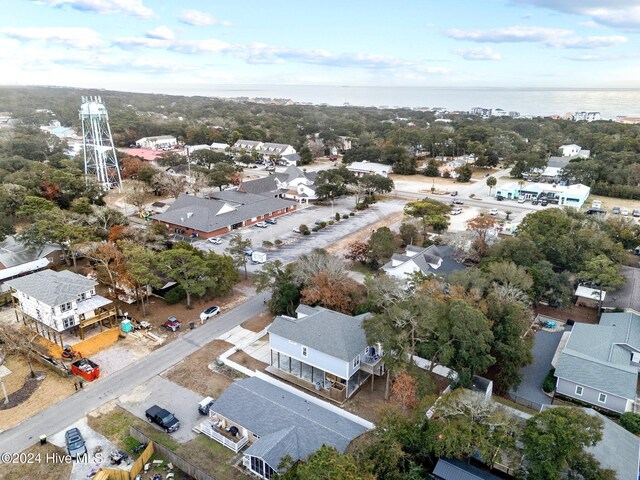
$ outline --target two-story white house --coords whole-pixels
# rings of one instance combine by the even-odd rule
[[[340,403],[351,397],[369,377],[384,375],[383,353],[381,344],[369,345],[361,322],[371,314],[367,313],[354,317],[323,308],[300,305],[296,311],[298,317],[278,316],[268,328],[271,356],[268,372],[304,388],[315,391],[320,395]]]
[[[177,145],[177,141],[176,137],[169,135],[160,135],[162,136],[144,137],[136,141],[136,146],[141,148],[162,149],[169,149],[174,147]]]
[[[267,159],[274,157],[282,157],[295,154],[297,153],[294,147],[290,145],[240,139],[232,146],[232,151],[238,154],[247,154],[252,155],[254,153]]]
[[[95,293],[97,282],[81,275],[68,271],[44,270],[5,282],[10,289],[16,313],[16,318],[48,340],[63,346],[63,334],[72,333],[84,339],[85,329],[95,325],[113,327],[116,320],[116,310],[112,301]]]

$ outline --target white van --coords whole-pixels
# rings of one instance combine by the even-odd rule
[[[203,415],[207,415],[209,414],[209,410],[211,406],[214,402],[214,399],[211,397],[206,397],[198,403],[198,411]]]

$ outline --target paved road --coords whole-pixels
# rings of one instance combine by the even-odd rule
[[[52,435],[66,428],[100,405],[129,392],[136,387],[154,377],[225,332],[257,314],[264,308],[263,295],[250,299],[241,305],[175,340],[136,362],[100,380],[81,391],[30,418],[14,428],[0,433],[0,452],[18,453],[35,443],[41,434]]]

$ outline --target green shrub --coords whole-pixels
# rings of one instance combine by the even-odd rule
[[[301,233],[306,236],[310,235],[311,232],[308,229],[303,232]]]
[[[267,240],[263,240],[262,244],[264,248],[269,248],[273,246],[273,244],[272,242]]]
[[[167,292],[164,297],[165,302],[169,305],[177,304],[178,303],[186,298],[186,293],[184,289],[180,286],[176,286],[176,287]]]
[[[353,211],[349,213],[349,216],[355,216],[355,211],[354,213]]]
[[[630,432],[636,435],[640,434],[640,414],[635,413],[631,412],[627,412],[620,416],[620,425]]]
[[[300,233],[305,234],[305,232],[309,232],[309,227],[305,224],[301,224],[299,227]]]
[[[555,370],[553,367],[548,373],[543,382],[542,389],[543,387],[544,392],[549,393],[551,393],[555,388]]]
[[[339,221],[341,217],[339,213],[336,212],[335,215],[335,221],[337,222]]]
[[[367,208],[368,208],[368,204],[364,203],[358,203],[356,206],[356,210],[363,210]]]
[[[311,229],[313,232],[316,232],[320,230],[320,226],[319,225],[317,225],[315,226]],[[302,233],[305,234],[307,234],[307,232]]]
[[[332,225],[336,223],[335,222],[334,220],[329,220],[328,223],[328,225]]]
[[[274,242],[274,244],[278,246],[282,244],[283,243],[282,240],[278,239],[277,238]]]

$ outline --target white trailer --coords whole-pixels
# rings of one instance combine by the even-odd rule
[[[252,262],[258,264],[262,264],[266,263],[267,260],[267,256],[265,252],[255,251],[251,254]]]

